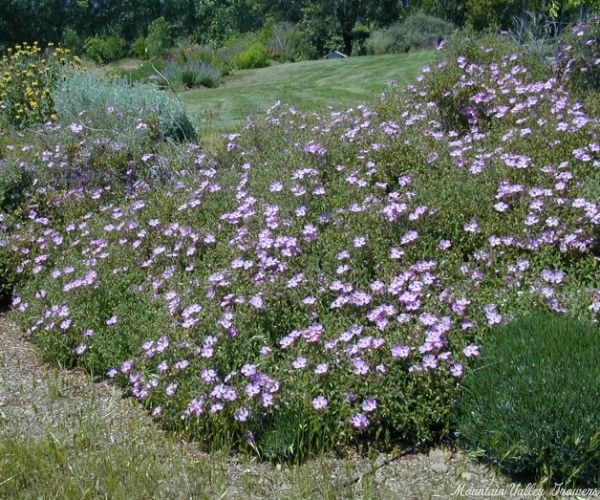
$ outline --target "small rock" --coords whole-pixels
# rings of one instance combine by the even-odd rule
[[[483,474],[488,473],[489,469],[486,465],[482,464],[474,464],[469,467],[469,471],[473,473],[479,474]]]
[[[431,462],[437,462],[435,463],[444,462],[450,459],[452,455],[453,454],[449,451],[444,450],[440,449],[435,449],[437,450],[431,450],[429,453],[429,458]]]
[[[433,463],[430,467],[431,471],[435,473],[439,473],[440,474],[448,472],[449,468],[448,465],[442,462],[436,462],[438,463]]]
[[[470,482],[476,479],[477,477],[476,473],[464,471],[460,476],[460,479],[464,481]]]

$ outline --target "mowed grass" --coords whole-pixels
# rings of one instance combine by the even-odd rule
[[[373,100],[392,80],[401,86],[415,79],[420,69],[434,58],[434,51],[421,51],[407,54],[355,57],[338,60],[321,60],[282,64],[260,69],[238,71],[223,85],[214,89],[197,89],[184,92],[179,95],[200,131],[201,136],[216,132],[232,132],[244,125],[248,116],[261,117],[269,107],[278,101],[292,105],[303,111],[323,112],[328,109],[343,110],[360,103]]]

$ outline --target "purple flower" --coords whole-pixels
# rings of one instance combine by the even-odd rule
[[[76,134],[80,133],[83,129],[83,124],[79,123],[72,123],[67,126],[67,127],[70,131]]]
[[[204,382],[209,383],[215,382],[218,378],[216,371],[212,369],[203,369],[201,372],[200,377]]]
[[[321,395],[319,395],[312,400],[312,405],[315,410],[319,411],[324,409],[327,407],[328,403],[327,399]]]
[[[319,375],[327,373],[328,369],[329,368],[327,363],[320,363],[319,365],[318,363],[314,370],[314,373]]]
[[[369,369],[369,365],[363,360],[359,358],[356,358],[352,360],[353,370],[352,370],[354,374],[359,375],[365,375],[368,373]]]
[[[303,357],[299,357],[292,362],[292,366],[296,369],[302,369],[306,367],[308,363],[307,359]]]
[[[186,360],[184,359],[177,362],[173,365],[174,369],[178,370],[182,370],[186,369],[189,365],[189,362]]]
[[[235,410],[234,414],[234,418],[236,421],[243,422],[247,421],[251,413],[249,409],[245,407],[240,407]]]
[[[356,248],[360,248],[366,245],[367,243],[367,237],[363,236],[357,236],[359,237],[355,237],[353,241],[353,246]]]
[[[431,354],[423,357],[423,359],[422,364],[425,369],[433,369],[437,368],[438,364],[438,362],[436,356]]]
[[[411,230],[406,233],[401,239],[400,243],[403,245],[411,243],[417,240],[419,236],[418,232],[414,230]]]
[[[362,406],[363,411],[367,413],[372,412],[374,412],[377,408],[377,402],[375,398],[370,398],[363,401]]]
[[[408,358],[410,355],[411,348],[409,346],[403,345],[396,345],[391,348],[391,351],[392,357],[396,357],[404,359]]]
[[[324,155],[327,151],[322,145],[317,142],[313,140],[307,143],[304,148],[304,151],[310,154],[314,154],[320,156]]]
[[[475,357],[479,355],[479,346],[478,346],[474,344],[470,344],[463,349],[463,354],[467,357]]]
[[[82,343],[83,344],[79,344],[74,350],[74,353],[77,355],[81,355],[86,351],[88,346],[87,345]]]
[[[560,284],[564,281],[565,273],[561,270],[554,271],[549,269],[544,269],[541,274],[542,279],[546,282],[554,284]]]
[[[359,414],[352,415],[349,419],[349,423],[355,428],[359,430],[363,430],[364,429],[369,425],[369,421],[367,417],[363,414],[361,413],[357,413]]]
[[[481,231],[481,230],[477,222],[474,219],[463,225],[463,229],[467,232],[472,233],[477,233]]]
[[[457,378],[462,376],[464,371],[463,365],[459,363],[453,363],[450,367],[450,372],[453,376]]]

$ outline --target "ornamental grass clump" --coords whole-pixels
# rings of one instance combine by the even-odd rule
[[[81,72],[82,67],[78,58],[71,56],[68,50],[60,47],[56,48],[50,44],[46,49],[42,49],[35,41],[32,45],[26,43],[7,49],[7,53],[0,58],[0,123],[21,128],[40,123],[56,118],[52,93],[58,82],[73,72]]]
[[[598,325],[581,321],[569,316],[556,316],[545,313],[523,317],[496,329],[482,347],[482,354],[462,382],[461,393],[456,408],[457,433],[471,450],[482,450],[485,458],[497,465],[505,472],[525,480],[533,480],[550,486],[554,483],[569,487],[577,486],[596,487],[600,484],[600,353],[600,329]]]

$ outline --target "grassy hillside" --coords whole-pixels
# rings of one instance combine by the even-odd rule
[[[232,131],[244,124],[247,116],[263,114],[277,100],[299,107],[304,110],[319,111],[328,106],[340,110],[373,98],[392,80],[401,84],[414,80],[421,67],[433,59],[433,52],[426,51],[407,54],[349,58],[341,60],[330,60],[308,61],[279,65],[261,69],[239,71],[227,84],[215,89],[196,89],[181,94],[181,99],[204,135],[207,131]]]

